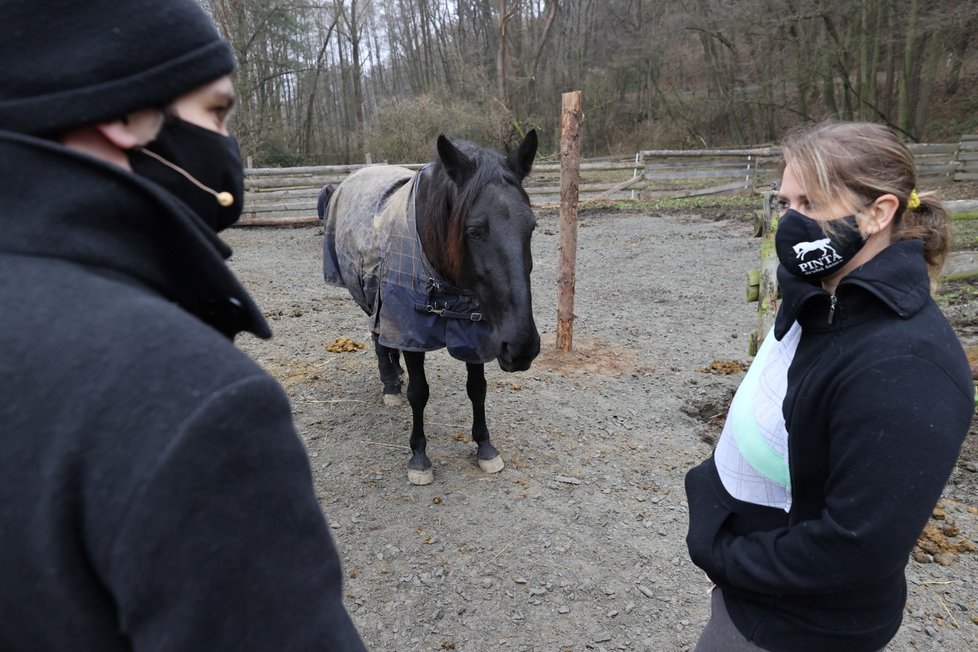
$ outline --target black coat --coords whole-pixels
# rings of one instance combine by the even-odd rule
[[[167,193],[121,169],[47,142],[0,131],[0,472],[0,649],[7,651],[80,650],[360,650],[364,648],[342,604],[340,563],[313,490],[308,460],[293,425],[288,400],[280,385],[232,344],[231,338],[243,329],[265,338],[271,334],[259,311],[223,262],[231,251],[198,219]]]
[[[723,488],[712,458],[690,471],[685,480],[691,521],[687,541],[691,557],[722,589],[731,619],[748,638],[767,650],[880,650],[899,628],[906,597],[904,570],[913,546],[942,491],[969,428],[974,407],[974,389],[967,360],[955,334],[931,297],[921,241],[895,243],[840,281],[831,320],[832,297],[820,288],[780,271],[783,298],[774,333],[780,339],[797,318],[803,332],[788,371],[783,411],[787,433],[792,499],[790,512],[736,500]]]

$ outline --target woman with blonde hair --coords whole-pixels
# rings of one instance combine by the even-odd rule
[[[715,454],[686,475],[690,522],[687,540],[690,557],[714,582],[710,617],[696,650],[882,650],[898,631],[906,598],[905,568],[911,550],[944,487],[970,424],[974,407],[974,388],[963,348],[929,293],[949,248],[948,218],[939,200],[918,193],[913,155],[892,131],[877,124],[829,122],[792,133],[783,144],[784,170],[779,196],[781,215],[776,237],[782,300],[776,320],[733,399]]]

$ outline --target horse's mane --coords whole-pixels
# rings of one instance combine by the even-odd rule
[[[458,286],[461,284],[462,266],[465,253],[465,225],[468,212],[482,190],[492,184],[511,184],[517,188],[529,204],[529,200],[522,186],[522,179],[501,154],[467,141],[456,141],[452,143],[474,163],[474,170],[471,177],[459,188],[449,175],[438,155],[423,169],[426,179],[423,185],[423,194],[417,207],[420,212],[418,216],[419,234],[424,252],[429,261],[443,277]]]

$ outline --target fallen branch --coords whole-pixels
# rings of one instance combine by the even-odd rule
[[[248,218],[239,220],[234,226],[239,227],[289,227],[308,226],[320,224],[317,216],[309,216],[307,217],[273,218]]]
[[[507,544],[490,560],[489,564],[494,563],[498,557],[515,543],[518,539],[514,539],[514,540]]]
[[[408,446],[388,444],[383,442],[378,442],[366,440],[362,440],[361,443],[369,445],[378,446],[401,450],[412,450]]]
[[[624,190],[644,180],[644,176],[640,175],[637,175],[593,197],[580,199],[581,203],[601,201],[607,198],[614,193]]]

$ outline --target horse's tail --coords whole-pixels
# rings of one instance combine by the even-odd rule
[[[331,197],[334,193],[337,187],[337,184],[326,184],[321,190],[318,197],[317,206],[317,212],[320,223],[325,221],[327,205]]]

